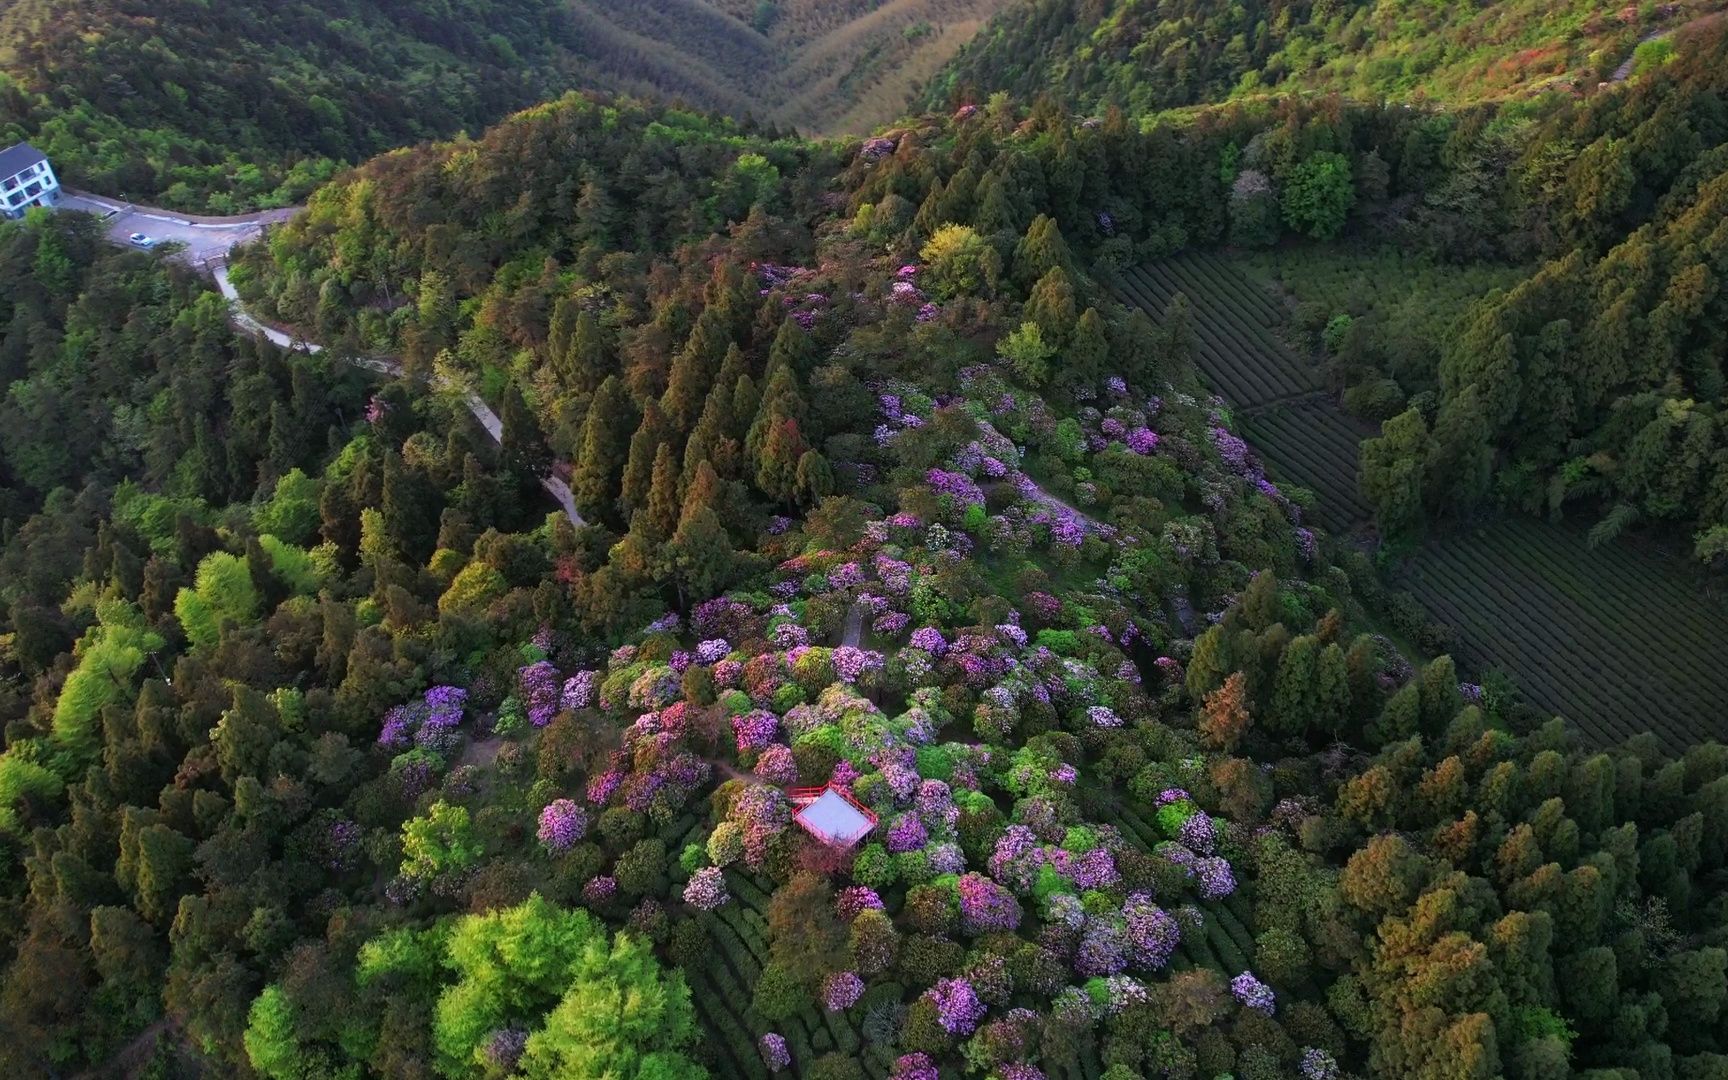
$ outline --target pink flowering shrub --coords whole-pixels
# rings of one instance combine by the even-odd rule
[[[936,1006],[938,1022],[950,1034],[962,1036],[969,1035],[976,1029],[986,1010],[969,981],[963,978],[942,978],[923,995]]]
[[[992,879],[972,871],[960,877],[957,887],[963,932],[973,936],[1001,932],[1010,932],[1018,928],[1022,915],[1020,904],[1009,891]]]
[[[773,714],[761,709],[756,709],[732,718],[732,727],[735,734],[737,748],[740,754],[760,750],[772,743],[779,731],[779,720]]]
[[[798,777],[797,765],[790,747],[777,743],[768,746],[759,754],[754,769],[755,773],[764,783],[780,786],[788,785],[796,781]]]

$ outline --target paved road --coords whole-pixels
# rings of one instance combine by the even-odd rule
[[[275,210],[237,218],[198,218],[175,215],[170,212],[120,202],[84,193],[68,193],[63,196],[59,208],[92,213],[104,219],[106,236],[115,243],[126,244],[131,233],[143,233],[163,243],[170,242],[184,245],[183,257],[196,266],[212,258],[225,257],[232,247],[259,238],[265,225],[286,220],[298,212],[298,208]]]
[[[226,266],[218,266],[213,272],[218,288],[229,303],[231,321],[243,331],[262,336],[281,347],[315,353],[322,351],[322,346],[292,336],[283,331],[263,323],[246,311],[236,290],[231,284]],[[502,421],[479,395],[465,388],[462,392],[467,408],[495,443],[502,443]],[[541,479],[542,486],[560,506],[572,523],[580,527],[585,523],[575,506],[572,493],[567,483],[556,475]],[[401,362],[391,357],[353,357],[351,363],[393,377],[402,374]]]

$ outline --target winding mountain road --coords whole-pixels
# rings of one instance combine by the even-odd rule
[[[130,235],[142,232],[160,241],[184,245],[176,256],[198,267],[212,270],[219,292],[227,300],[232,324],[244,333],[262,337],[283,348],[317,354],[324,347],[263,323],[246,310],[222,261],[234,246],[260,238],[266,226],[290,219],[300,208],[271,211],[248,217],[191,219],[164,211],[118,203],[83,193],[70,193],[63,198],[60,209],[93,214],[105,221],[105,238],[119,246],[131,246]],[[435,380],[434,389],[460,393],[468,410],[496,444],[502,442],[502,420],[473,390]],[[570,486],[560,476],[541,477],[541,485],[577,527],[587,524],[575,506]],[[350,364],[391,377],[402,376],[402,364],[393,357],[348,357]]]

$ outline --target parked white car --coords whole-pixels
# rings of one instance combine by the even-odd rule
[[[142,233],[134,232],[128,238],[130,243],[137,247],[147,249],[152,247],[157,243],[156,239],[147,235]]]

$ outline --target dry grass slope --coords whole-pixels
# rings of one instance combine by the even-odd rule
[[[1009,6],[1012,0],[573,0],[573,9],[584,30],[590,61],[600,69],[594,82],[619,90],[669,97],[792,126],[805,133],[819,135],[862,134],[900,117],[921,89],[995,13]]]

